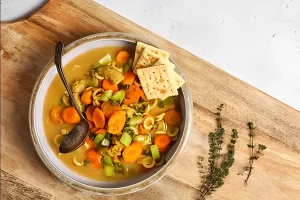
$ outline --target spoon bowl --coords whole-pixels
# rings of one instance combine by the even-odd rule
[[[65,77],[64,73],[62,69],[62,53],[64,45],[61,41],[56,44],[55,51],[55,55],[54,59],[57,70],[60,77],[68,93],[71,100],[72,105],[74,106],[78,113],[80,117],[80,122],[74,126],[72,130],[65,136],[64,137],[59,147],[60,154],[61,153],[68,153],[73,151],[79,148],[85,141],[85,140],[89,134],[89,130],[90,131],[88,122],[82,114],[77,104],[69,85],[68,84]]]

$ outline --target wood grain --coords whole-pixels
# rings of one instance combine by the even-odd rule
[[[212,199],[299,199],[300,193],[300,112],[295,110],[238,79],[162,38],[127,20],[107,9],[91,1],[79,0],[75,1],[69,0],[64,1],[52,0],[37,13],[27,20],[1,26],[1,170],[1,183],[6,187],[1,187],[1,194],[4,199],[28,199],[37,194],[46,199],[157,199],[195,199],[201,181],[196,162],[199,155],[207,157],[208,149],[207,134],[215,128],[214,112],[219,103],[225,103],[225,108],[223,113],[225,129],[229,135],[231,128],[237,128],[239,132],[236,154],[236,161],[225,181],[225,185],[212,195]],[[31,91],[38,76],[45,65],[52,56],[55,43],[60,40],[67,44],[82,37],[92,34],[107,31],[119,31],[137,34],[170,52],[185,74],[188,84],[192,91],[194,103],[194,127],[188,146],[170,173],[155,184],[142,191],[121,197],[102,198],[91,197],[68,186],[53,176],[40,161],[32,145],[28,128],[28,108]],[[236,175],[248,161],[248,150],[246,145],[248,141],[248,132],[246,124],[249,120],[257,125],[257,136],[256,141],[268,145],[266,153],[255,165],[255,170],[249,181],[248,187],[243,187],[244,177]],[[25,188],[23,197],[15,190],[19,188]]]

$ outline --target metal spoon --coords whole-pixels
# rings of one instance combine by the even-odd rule
[[[61,63],[62,57],[62,53],[64,45],[61,41],[56,44],[55,51],[55,64],[61,79],[68,93],[72,103],[75,108],[80,116],[81,121],[77,124],[75,126],[63,139],[59,147],[59,151],[62,153],[68,153],[73,151],[79,148],[85,141],[85,140],[89,134],[89,130],[90,131],[88,122],[82,114],[78,106],[71,90],[70,87],[67,82],[61,66],[63,64]]]

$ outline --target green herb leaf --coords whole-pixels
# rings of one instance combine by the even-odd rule
[[[87,166],[88,163],[90,163],[90,161],[86,159],[83,161],[83,165],[86,166]]]
[[[58,106],[62,106],[63,102],[63,99],[61,97],[58,102]]]
[[[224,154],[221,154],[222,147],[225,131],[222,125],[221,111],[223,107],[222,103],[217,109],[216,117],[217,126],[214,132],[209,133],[208,139],[209,145],[208,171],[203,175],[204,181],[200,189],[200,194],[198,199],[202,200],[204,199],[218,188],[222,186],[224,183],[223,179],[229,174],[229,170],[235,161],[234,157],[235,151],[235,144],[238,137],[238,133],[236,129],[233,129],[231,137],[230,142],[227,146],[228,151]],[[199,158],[198,165],[201,173],[203,174],[203,163],[202,165],[203,158]]]
[[[164,106],[164,101],[159,101],[158,103],[158,107],[161,108],[165,107]]]
[[[260,144],[258,144],[258,148],[254,148],[257,146],[254,143],[254,139],[255,135],[254,131],[255,127],[252,122],[248,122],[247,125],[249,129],[249,134],[248,134],[250,138],[250,143],[248,144],[247,145],[250,150],[250,152],[249,163],[244,167],[242,171],[237,174],[239,175],[243,175],[244,172],[248,171],[248,173],[247,177],[244,182],[244,185],[247,186],[248,182],[249,179],[252,173],[252,172],[254,161],[258,160],[259,157],[264,155],[263,152],[263,151],[268,148],[264,145]],[[255,150],[256,149],[258,150]]]

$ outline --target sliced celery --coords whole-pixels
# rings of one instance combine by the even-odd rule
[[[112,62],[112,58],[111,58],[110,54],[107,54],[98,62],[102,65],[107,65]]]
[[[113,93],[113,91],[112,90],[108,90],[106,91],[100,96],[99,100],[102,101],[108,101],[109,100]]]
[[[114,172],[114,166],[113,165],[109,165],[105,164],[103,165],[104,169],[104,175],[107,176],[113,176]]]
[[[124,98],[126,93],[125,90],[121,90],[116,92],[112,95],[111,100],[115,102],[120,102],[121,103],[122,102]]]
[[[105,138],[106,134],[98,134],[94,139],[94,143],[96,147],[99,147],[103,139]]]
[[[157,145],[151,145],[150,148],[152,156],[153,159],[156,160],[160,158],[160,155]]]
[[[134,126],[140,124],[142,121],[143,120],[142,117],[138,116],[134,116],[136,117],[132,117],[128,122],[129,125]]]
[[[127,148],[129,146],[132,140],[132,137],[128,134],[130,133],[124,132],[122,135],[121,139],[120,140],[121,144],[122,142]]]
[[[103,161],[104,164],[111,165],[113,164],[112,160],[110,156],[104,156]]]
[[[132,71],[131,66],[130,65],[126,63],[126,64],[123,65],[123,73],[127,73],[126,72]]]

